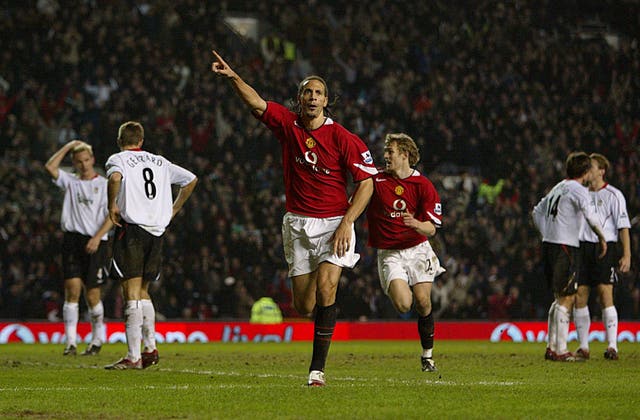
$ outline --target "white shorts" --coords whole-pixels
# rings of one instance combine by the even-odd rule
[[[330,239],[342,220],[342,216],[323,218],[314,218],[287,212],[283,217],[282,231],[284,254],[289,267],[289,277],[297,276],[313,272],[318,268],[319,264],[326,261],[341,267],[353,268],[361,256],[355,252],[356,239],[355,232],[353,226],[349,250],[342,258],[333,253],[333,244]]]
[[[378,270],[381,286],[385,294],[388,294],[389,286],[392,280],[398,279],[403,280],[410,286],[420,283],[427,282],[433,282],[435,277],[446,271],[440,264],[439,260],[428,241],[426,241],[411,248],[396,250],[379,249],[377,258],[378,264]]]

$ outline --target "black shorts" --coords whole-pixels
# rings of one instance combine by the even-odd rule
[[[89,289],[102,285],[108,276],[107,266],[108,260],[108,241],[101,241],[97,251],[92,254],[88,254],[85,249],[87,243],[92,237],[73,232],[65,232],[63,238],[62,250],[63,272],[63,279],[80,278],[84,283],[85,287]]]
[[[603,258],[598,258],[600,248],[598,243],[586,242],[580,242],[581,263],[579,279],[579,285],[583,285],[591,287],[595,287],[600,284],[615,284],[617,281],[617,276],[615,268],[617,264],[617,259],[618,251],[616,242],[607,242],[607,252]]]
[[[122,227],[117,227],[114,236],[113,257],[110,271],[113,278],[120,280],[126,280],[137,277],[142,277],[144,282],[149,282],[157,280],[160,276],[162,263],[162,252],[164,235],[158,237],[149,233],[138,225],[125,224],[123,223]]]
[[[578,278],[580,271],[580,255],[579,248],[566,245],[555,244],[543,242],[542,251],[543,251],[544,273],[548,284],[556,295],[561,296],[571,296],[577,292],[578,282]]]

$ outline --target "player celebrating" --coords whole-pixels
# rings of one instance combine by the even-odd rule
[[[144,139],[144,130],[141,123],[130,121],[120,125],[117,142],[121,151],[109,157],[106,165],[108,180],[108,202],[109,216],[116,226],[112,265],[112,275],[120,279],[125,300],[125,326],[128,349],[127,356],[104,368],[120,370],[145,368],[158,363],[159,358],[155,340],[145,340],[146,349],[141,354],[142,331],[153,332],[155,317],[153,305],[147,293],[148,283],[159,278],[161,272],[163,235],[172,218],[179,212],[195,187],[197,179],[193,173],[171,162],[162,156],[152,154],[141,149]],[[176,197],[172,202],[172,184],[180,187]]]
[[[335,304],[337,286],[343,267],[353,268],[360,256],[355,253],[355,236],[354,223],[366,206],[373,191],[371,176],[377,172],[369,151],[362,140],[331,119],[327,110],[329,96],[326,82],[318,76],[308,76],[298,86],[297,109],[294,113],[276,102],[267,102],[233,70],[214,50],[215,60],[211,65],[214,73],[228,78],[237,93],[254,115],[272,131],[281,144],[287,212],[284,217],[282,227],[284,250],[292,282],[294,306],[300,314],[308,314],[315,310],[313,351],[308,380],[308,386],[325,386],[324,369],[336,321],[337,311]],[[357,185],[350,202],[347,193],[347,172]]]
[[[574,320],[580,344],[575,356],[589,360],[589,342],[590,316],[588,302],[590,288],[596,286],[602,310],[602,319],[605,326],[608,347],[604,355],[607,360],[618,360],[617,337],[618,316],[613,300],[613,287],[617,280],[616,266],[621,273],[629,272],[631,260],[631,249],[629,232],[630,226],[625,199],[621,191],[607,183],[604,179],[611,165],[606,157],[600,154],[591,153],[592,177],[589,190],[590,204],[602,225],[607,244],[607,253],[603,259],[596,258],[598,237],[589,229],[583,226],[580,233],[580,248],[582,264],[574,312]],[[622,246],[622,256],[616,263],[618,237]]]
[[[591,181],[591,159],[585,152],[575,152],[568,155],[565,165],[568,178],[558,183],[535,207],[532,214],[534,223],[542,235],[542,248],[545,276],[555,295],[555,299],[550,308],[548,316],[548,345],[545,355],[545,359],[556,361],[576,361],[575,357],[567,348],[567,340],[571,313],[578,285],[578,278],[581,267],[579,248],[579,231],[585,219],[598,238],[601,248],[599,258],[606,254],[607,244],[599,222],[591,207],[587,188],[584,186]]]
[[[99,353],[104,335],[104,312],[100,287],[106,278],[107,246],[107,233],[113,226],[107,214],[107,180],[94,171],[95,158],[91,146],[79,140],[73,140],[66,144],[50,157],[45,166],[57,186],[64,190],[64,198],[61,221],[62,229],[64,233],[62,248],[64,287],[65,301],[63,307],[63,319],[67,343],[63,355],[77,355],[77,327],[79,316],[79,300],[84,286],[86,300],[91,320],[92,340],[82,355],[95,355]],[[76,176],[61,169],[59,164],[70,151]]]
[[[431,288],[435,277],[445,271],[427,239],[434,236],[437,228],[441,226],[441,203],[438,193],[430,181],[413,168],[420,159],[418,148],[412,138],[405,134],[387,134],[384,151],[385,171],[374,176],[374,192],[367,211],[367,218],[369,226],[369,245],[378,249],[378,270],[382,289],[390,298],[397,311],[404,313],[410,311],[414,297],[418,315],[418,330],[422,347],[422,370],[432,372],[437,370],[432,357],[434,337],[434,323],[431,301]]]

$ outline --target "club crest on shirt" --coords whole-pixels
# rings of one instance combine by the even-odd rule
[[[316,146],[316,143],[314,139],[310,137],[311,138],[307,138],[305,141],[306,146],[310,149]]]
[[[399,186],[396,186],[394,190],[395,194],[399,196],[403,194],[405,190],[404,189],[402,186],[398,185]]]

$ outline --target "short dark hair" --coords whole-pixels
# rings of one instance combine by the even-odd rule
[[[568,155],[565,166],[567,177],[570,179],[580,178],[591,169],[591,159],[587,153],[583,152],[573,152]]]
[[[134,121],[128,121],[121,125],[118,131],[118,137],[117,141],[119,146],[122,147],[136,145],[144,139],[144,130],[142,124],[138,122]]]

